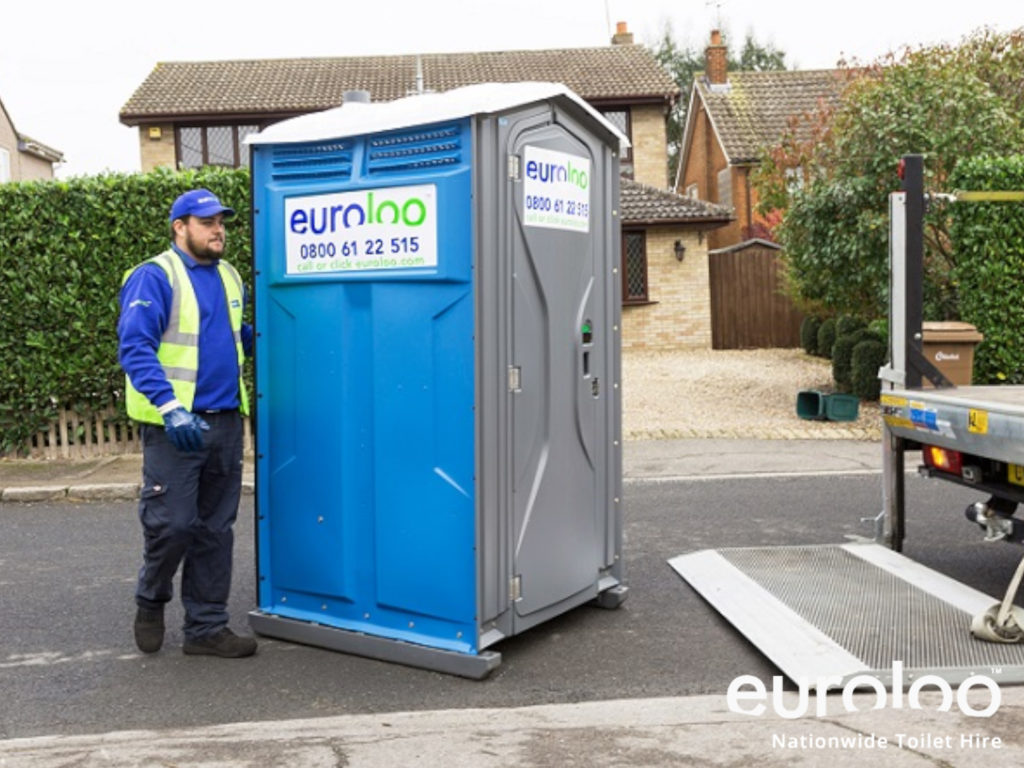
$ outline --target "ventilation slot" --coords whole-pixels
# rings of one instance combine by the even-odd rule
[[[272,178],[276,181],[323,180],[328,179],[347,180],[352,176],[353,144],[346,142],[334,142],[334,143],[275,149],[272,161]]]
[[[368,142],[367,170],[369,174],[429,172],[447,166],[458,165],[462,160],[462,145],[461,130],[459,126],[448,126],[434,129],[421,130],[372,138]]]

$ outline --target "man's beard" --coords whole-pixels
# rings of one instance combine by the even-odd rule
[[[185,239],[188,250],[195,258],[207,260],[217,260],[222,256],[223,248],[218,252],[206,246],[201,246],[192,238],[190,234],[186,232],[186,237]]]

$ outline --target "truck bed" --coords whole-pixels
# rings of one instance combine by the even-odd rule
[[[925,444],[936,445],[1005,462],[1024,465],[1024,386],[965,386],[941,389],[914,389],[896,388],[882,393],[881,404],[883,418],[891,432],[898,437]]]

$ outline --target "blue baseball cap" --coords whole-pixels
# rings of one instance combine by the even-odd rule
[[[172,205],[170,211],[170,222],[185,216],[210,217],[223,212],[226,218],[235,216],[235,212],[232,208],[222,205],[218,198],[209,190],[200,188],[188,191],[177,198]]]

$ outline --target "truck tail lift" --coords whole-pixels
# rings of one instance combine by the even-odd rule
[[[988,496],[966,508],[968,518],[982,527],[985,541],[1024,542],[1024,524],[1012,516],[1019,502],[1024,502],[1024,386],[954,386],[923,354],[923,218],[927,202],[1024,201],[1023,192],[960,192],[950,195],[925,195],[922,156],[908,154],[900,163],[903,190],[891,195],[889,363],[880,370],[883,429],[883,509],[874,519],[875,539],[820,546],[726,548],[685,553],[669,560],[672,568],[797,684],[826,678],[834,689],[865,673],[890,686],[901,684],[892,671],[898,662],[908,680],[934,675],[954,684],[982,671],[998,682],[1024,684],[1024,611],[1011,605],[1024,575],[1023,559],[1002,601],[993,606],[993,598],[900,555],[905,535],[905,455],[908,450],[922,449],[921,474],[975,488]]]
[[[985,541],[1024,542],[1024,522],[1013,517],[1018,502],[1024,501],[1024,386],[970,386],[954,388],[922,353],[923,239],[925,206],[933,199],[948,202],[1024,202],[1024,191],[967,191],[928,196],[924,191],[922,155],[908,155],[899,163],[904,190],[890,197],[890,364],[879,371],[884,386],[881,401],[884,422],[883,449],[885,453],[884,510],[878,521],[884,528],[875,534],[899,552],[905,535],[904,454],[908,448],[921,448],[923,461],[921,474],[972,487],[989,494],[989,499],[969,504],[964,514],[983,529]],[[1024,613],[1009,610],[1024,572],[1023,559],[1002,603],[975,617],[971,630],[977,637],[997,642],[1024,642]],[[922,389],[922,378],[927,378],[935,388]]]

